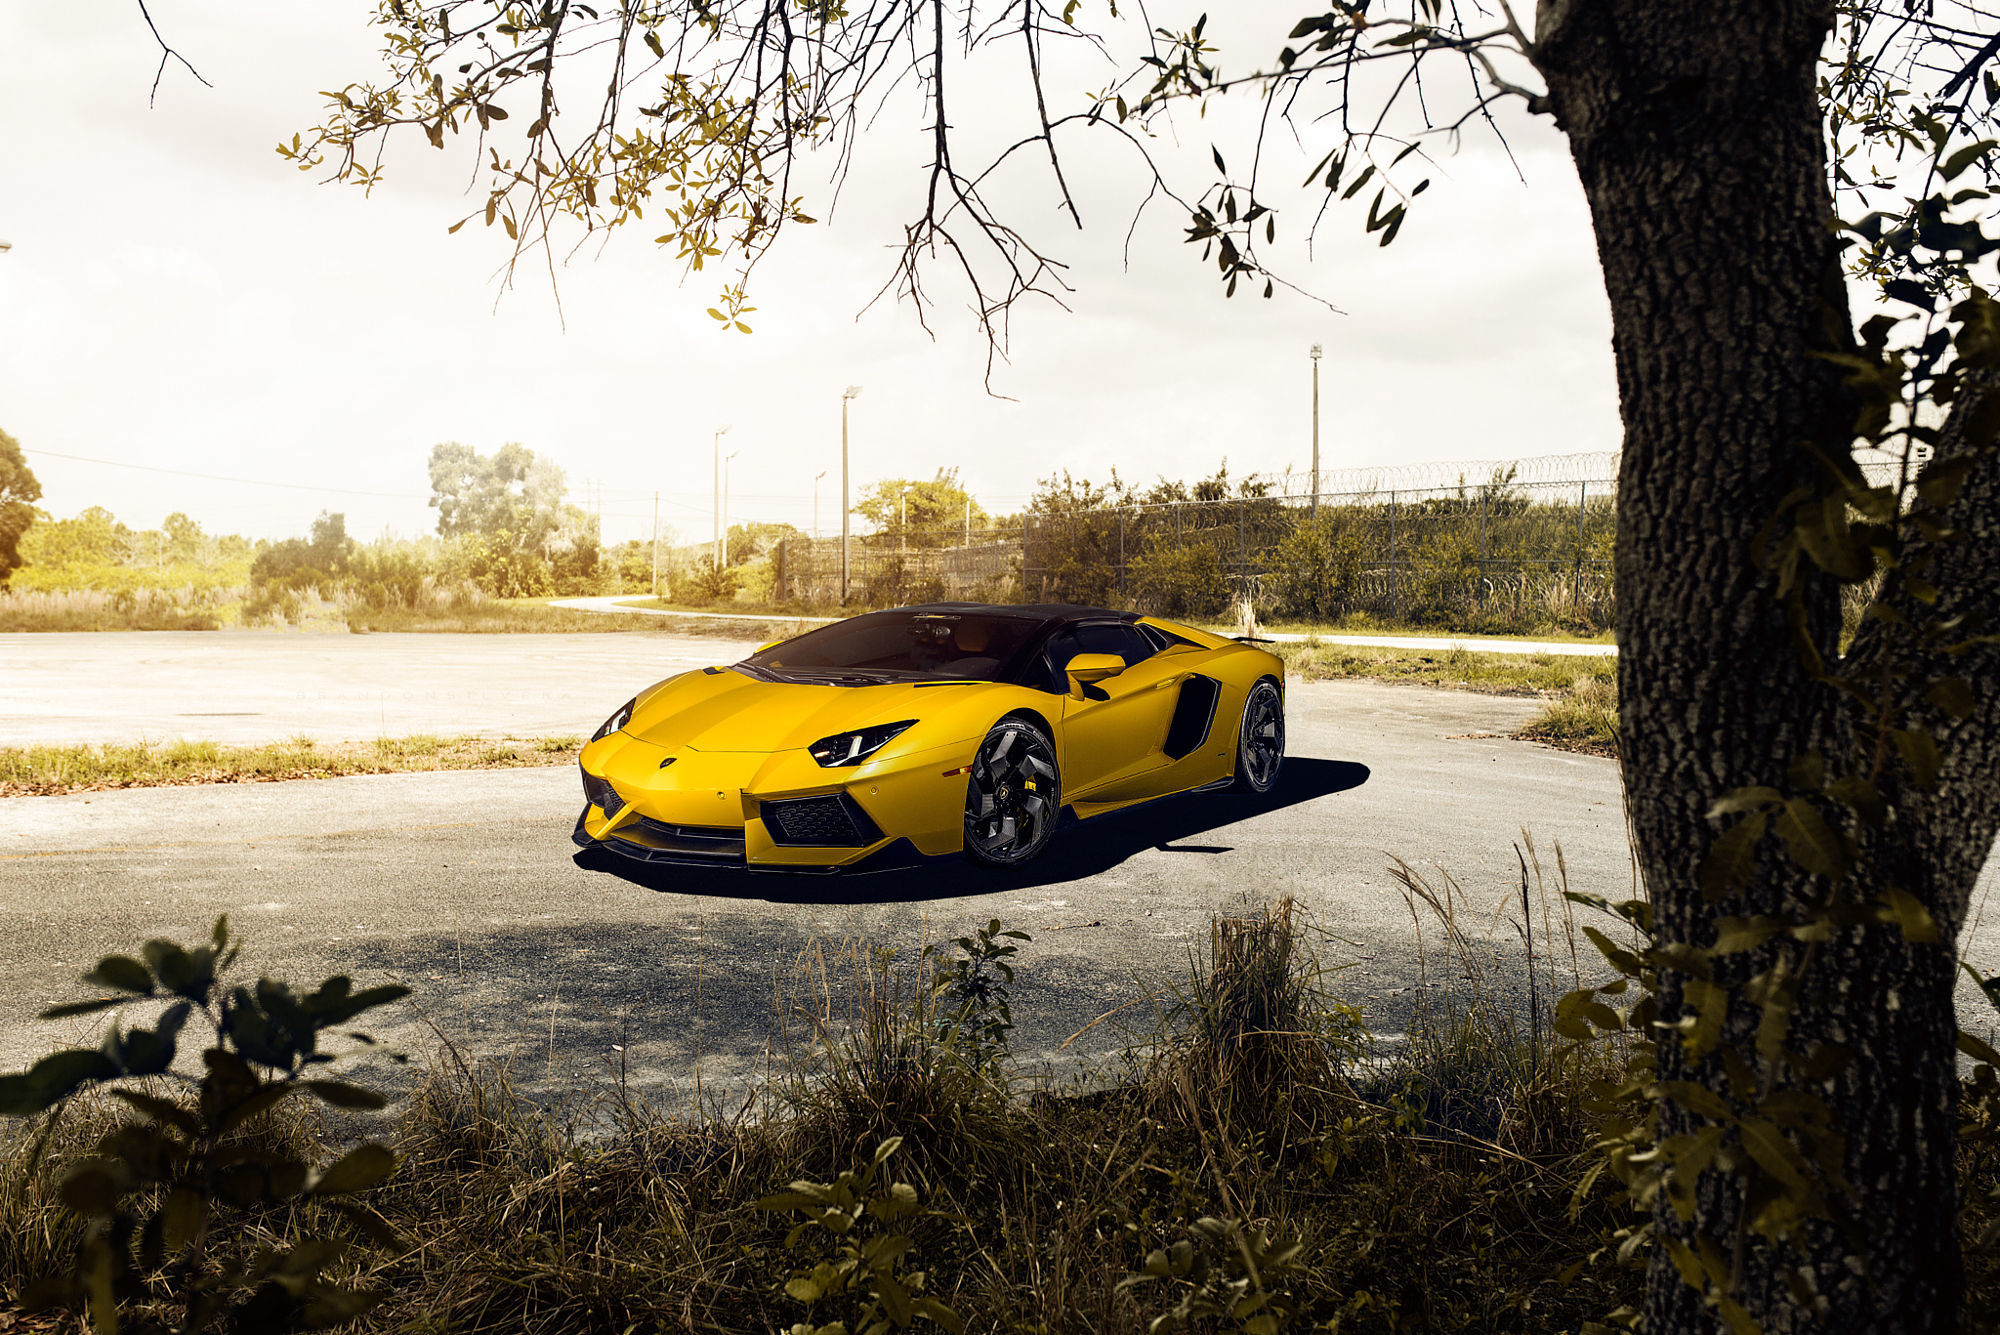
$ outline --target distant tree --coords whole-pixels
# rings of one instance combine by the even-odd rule
[[[197,559],[209,542],[199,523],[186,514],[178,511],[167,516],[162,525],[162,531],[166,540],[165,556],[169,559],[184,560]]]
[[[788,539],[804,536],[800,530],[792,524],[755,522],[732,525],[725,536],[726,564],[739,565],[768,555],[777,544]]]
[[[322,512],[311,524],[309,537],[288,539],[271,544],[259,552],[252,565],[252,582],[260,586],[275,583],[291,587],[328,583],[347,576],[353,564],[358,545],[346,534],[344,513]]]
[[[956,545],[963,540],[969,506],[970,525],[975,531],[989,527],[987,513],[959,483],[957,468],[942,468],[929,480],[885,479],[868,486],[854,506],[855,512],[884,532],[897,532],[910,546],[937,547]]]
[[[521,444],[508,442],[491,456],[483,456],[470,447],[454,441],[435,445],[428,460],[432,494],[429,504],[439,512],[437,531],[443,537],[474,533],[491,539],[506,534],[508,544],[517,551],[536,550],[548,543],[565,524],[563,501],[566,488],[563,470]]]
[[[28,467],[18,442],[5,431],[0,431],[0,588],[4,588],[13,571],[21,565],[20,540],[38,515],[32,504],[41,497],[41,487],[36,477]]]

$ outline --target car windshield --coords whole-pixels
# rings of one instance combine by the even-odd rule
[[[802,681],[860,684],[914,679],[995,681],[1040,625],[1034,618],[967,612],[897,610],[867,614],[815,630],[751,656],[736,666],[750,675]]]

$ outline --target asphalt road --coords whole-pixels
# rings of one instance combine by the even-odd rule
[[[1360,681],[1297,683],[1288,697],[1291,761],[1268,798],[1213,794],[1178,798],[1068,829],[1029,870],[999,876],[956,862],[874,877],[832,879],[673,872],[636,880],[578,863],[568,836],[581,800],[569,767],[134,790],[0,802],[0,1069],[16,1069],[56,1042],[87,1038],[91,1021],[30,1022],[40,1006],[84,993],[75,978],[105,952],[134,950],[148,935],[196,937],[225,911],[249,941],[245,967],[304,982],[335,972],[408,982],[416,995],[376,1031],[420,1056],[446,1036],[476,1055],[511,1058],[526,1084],[547,1092],[605,1090],[618,1060],[639,1087],[666,1098],[736,1090],[778,1061],[801,1008],[844,1011],[857,961],[879,945],[914,954],[995,916],[1034,935],[1019,957],[1017,1049],[1058,1072],[1110,1059],[1121,1043],[1111,1011],[1144,1025],[1159,989],[1203,942],[1212,916],[1289,894],[1307,911],[1334,990],[1362,1004],[1375,1032],[1395,1035],[1447,966],[1421,955],[1409,905],[1387,870],[1396,857],[1458,878],[1478,932],[1493,930],[1519,979],[1514,931],[1492,917],[1519,894],[1514,846],[1528,827],[1550,866],[1560,841],[1571,887],[1620,897],[1634,888],[1615,764],[1496,737],[1528,718],[1533,701]],[[128,738],[189,714],[237,720],[233,736],[203,722],[195,734],[247,741],[305,731],[329,738],[404,732],[585,732],[635,687],[694,661],[728,661],[729,642],[633,634],[560,636],[0,636],[0,739],[27,722],[45,738]],[[1967,954],[1982,971],[2000,970],[2000,936],[1982,919]],[[35,713],[65,699],[66,721]]]
[[[382,1030],[415,1051],[436,1041],[427,1024],[485,1054],[513,1053],[534,1085],[591,1085],[619,1044],[640,1085],[659,1091],[691,1089],[698,1061],[705,1086],[727,1088],[763,1068],[781,998],[823,968],[847,977],[857,942],[915,952],[996,916],[1035,937],[1023,950],[1015,1010],[1022,1049],[1065,1065],[1103,1058],[1120,1042],[1110,1022],[1057,1051],[1095,1017],[1143,997],[1205,938],[1211,916],[1289,893],[1312,914],[1340,992],[1368,1003],[1377,1030],[1400,1031],[1419,975],[1409,908],[1386,872],[1392,856],[1445,866],[1461,879],[1482,918],[1517,885],[1513,845],[1528,824],[1545,850],[1560,839],[1573,883],[1617,895],[1631,887],[1614,764],[1485,736],[1527,718],[1533,702],[1359,682],[1299,685],[1289,699],[1292,758],[1272,796],[1193,795],[1074,827],[1026,872],[994,876],[953,861],[907,873],[837,879],[673,872],[642,883],[577,865],[568,836],[581,800],[573,771],[563,767],[138,790],[0,801],[0,1065],[17,1068],[56,1040],[84,1037],[88,1022],[22,1023],[40,1005],[81,992],[74,979],[104,952],[133,949],[150,934],[196,936],[225,911],[248,939],[251,966],[303,981],[337,971],[403,980],[417,990],[404,1022]]]
[[[166,741],[182,738],[246,744],[309,736],[319,740],[365,740],[421,733],[534,736],[588,734],[639,687],[691,667],[736,661],[755,648],[755,643],[701,636],[626,631],[591,634],[369,634],[246,631],[0,634],[0,745]]]

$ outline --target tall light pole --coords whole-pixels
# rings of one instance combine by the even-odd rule
[[[907,514],[906,501],[907,493],[910,489],[910,485],[906,483],[899,488],[899,554],[906,552],[907,548]]]
[[[815,543],[819,540],[820,534],[818,493],[820,481],[827,475],[827,470],[823,470],[814,476],[812,537]]]
[[[719,443],[721,436],[731,429],[728,424],[718,428],[714,434],[713,446],[714,462],[714,506],[715,526],[712,557],[712,567],[719,572],[722,566],[722,464]]]
[[[727,511],[728,505],[729,461],[738,456],[741,450],[734,450],[722,456],[722,501],[721,516],[723,528],[722,549],[723,565],[727,565]]]
[[[659,494],[656,489],[654,497],[652,560],[652,594],[656,599],[659,595]]]
[[[1321,344],[1311,344],[1310,354],[1312,365],[1312,492],[1311,515],[1316,519],[1319,507],[1320,493],[1319,393],[1319,364],[1322,354]]]
[[[841,600],[844,606],[849,597],[850,559],[850,499],[849,492],[850,482],[848,436],[848,403],[862,391],[860,386],[850,385],[842,393],[842,473],[841,494],[842,504],[841,527]]]

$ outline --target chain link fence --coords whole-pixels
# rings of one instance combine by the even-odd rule
[[[1323,475],[1316,495],[1309,476],[1291,474],[1249,483],[1252,494],[1057,512],[1030,512],[1019,529],[970,533],[961,545],[913,547],[892,531],[850,540],[849,604],[884,606],[923,601],[1063,602],[1137,607],[1167,616],[1219,617],[1248,600],[1262,617],[1328,621],[1360,614],[1389,621],[1500,629],[1562,628],[1588,632],[1607,629],[1613,617],[1612,545],[1616,522],[1616,455],[1578,455],[1500,463],[1463,464]],[[773,553],[774,594],[781,600],[828,606],[840,603],[840,538],[786,540]]]

